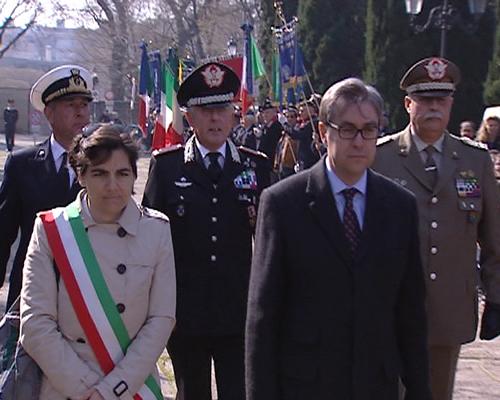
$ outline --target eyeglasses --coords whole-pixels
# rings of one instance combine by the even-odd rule
[[[348,140],[352,140],[360,133],[363,139],[368,140],[374,140],[378,138],[380,131],[379,127],[374,125],[369,125],[359,129],[353,126],[346,126],[342,127],[337,125],[330,121],[327,121],[326,124],[332,128],[337,130],[340,138]]]

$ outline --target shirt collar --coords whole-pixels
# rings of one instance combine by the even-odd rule
[[[56,140],[54,134],[52,134],[50,138],[50,144],[52,153],[54,160],[55,161],[59,160],[63,153],[67,152],[65,148]]]
[[[142,212],[140,208],[133,198],[131,197],[127,205],[122,214],[116,223],[126,231],[127,233],[135,236],[138,231],[138,227]],[[87,203],[87,193],[85,189],[82,189],[77,196],[76,201],[83,223],[86,228],[92,226],[99,225],[93,218]]]
[[[326,166],[327,174],[332,189],[335,195],[340,195],[344,189],[352,188],[356,188],[363,196],[366,194],[367,180],[367,171],[365,170],[361,177],[354,185],[350,186],[344,183],[336,174],[330,164],[329,157],[325,157]]]
[[[205,159],[206,155],[212,151],[209,150],[200,143],[199,142],[197,138],[195,138],[195,143],[203,159]],[[224,158],[225,156],[226,146],[226,142],[224,142],[222,146],[218,148],[216,152],[220,153]]]
[[[412,127],[411,130],[411,135],[417,149],[419,153],[429,146],[429,144],[424,142],[415,132]],[[443,143],[445,135],[444,136],[444,132],[432,145],[439,153],[442,153],[443,149]]]

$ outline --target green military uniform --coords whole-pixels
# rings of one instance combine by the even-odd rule
[[[416,131],[418,124],[412,119],[410,125],[401,132],[379,139],[374,169],[404,186],[416,195],[419,214],[419,229],[422,263],[426,280],[431,380],[434,400],[447,400],[452,398],[455,371],[461,344],[473,341],[476,335],[478,320],[478,297],[477,288],[481,285],[487,297],[488,310],[483,317],[483,323],[491,324],[498,316],[500,301],[500,198],[489,154],[484,146],[467,138],[459,138],[445,131],[440,135],[435,131],[433,144],[425,143],[420,137],[426,133]],[[424,101],[422,97],[426,98],[451,96],[460,78],[458,68],[447,60],[434,58],[420,61],[409,70],[401,82],[401,88],[405,90],[412,102]],[[490,333],[483,335],[491,339],[499,328],[493,323],[493,329],[482,329]],[[435,156],[427,156],[425,147],[434,147]],[[480,269],[477,264],[477,244],[481,247]],[[436,162],[428,163],[428,157],[432,157]],[[434,179],[430,179],[434,171]]]

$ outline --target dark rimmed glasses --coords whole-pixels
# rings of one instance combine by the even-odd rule
[[[359,134],[361,134],[362,138],[366,140],[374,140],[378,138],[380,132],[380,128],[375,125],[368,125],[360,129],[353,126],[340,126],[330,121],[327,121],[326,124],[332,128],[338,131],[339,136],[341,139],[352,140]]]

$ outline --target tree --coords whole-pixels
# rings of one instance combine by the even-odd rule
[[[404,93],[399,89],[399,82],[404,73],[409,67],[422,58],[439,55],[440,41],[440,32],[434,28],[420,34],[413,34],[410,28],[408,16],[405,14],[404,3],[398,0],[368,0],[366,14],[366,23],[367,27],[366,40],[364,78],[378,88],[385,99],[392,129],[401,128],[409,121],[403,106]],[[488,63],[491,57],[494,20],[492,13],[486,13],[479,22],[478,29],[474,34],[466,33],[456,26],[447,33],[447,47],[446,57],[456,63],[462,71],[462,81],[457,89],[449,128],[453,132],[457,131],[459,122],[464,119],[477,120],[483,111],[482,84],[485,80]],[[431,8],[442,3],[441,0],[425,1],[422,13],[417,19],[417,23],[423,23]],[[451,2],[456,4],[461,15],[470,20],[467,14],[467,3]]]
[[[366,0],[357,1],[343,0],[304,0],[299,2],[299,39],[304,55],[306,67],[316,92],[323,92],[335,81],[351,76],[361,76],[363,67],[365,21],[365,14]]]
[[[4,0],[0,0],[0,9],[4,13],[5,17],[4,21],[0,22],[0,58],[2,58],[7,51],[33,26],[39,13],[42,10],[40,4],[34,0],[20,0],[14,1]],[[16,32],[12,35],[8,35],[8,30],[10,29],[14,30],[16,28],[16,24],[22,19],[27,20],[26,24],[21,28],[16,29]]]
[[[484,101],[486,105],[496,105],[500,104],[500,28],[497,23],[493,56],[489,64],[488,75],[485,83],[484,94]],[[495,4],[496,10],[496,20],[500,22],[500,0],[496,0]]]

